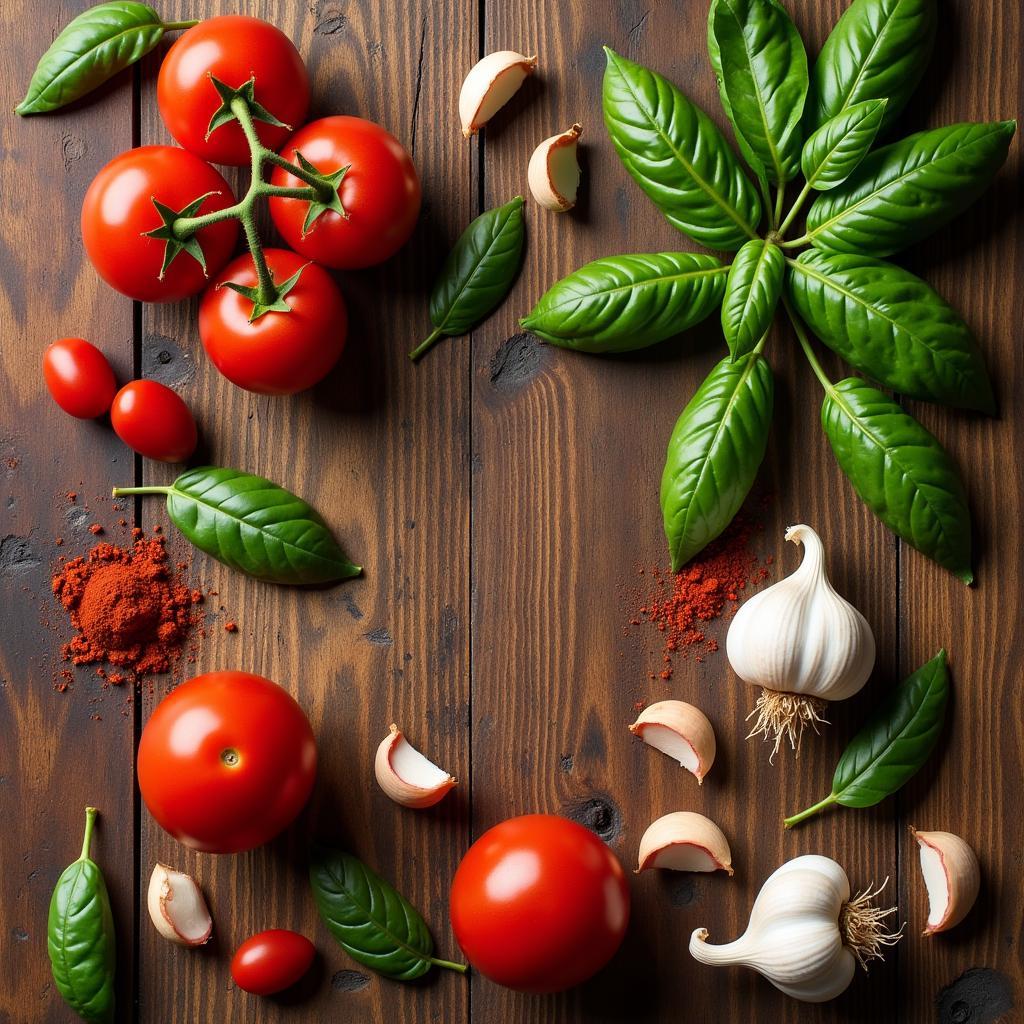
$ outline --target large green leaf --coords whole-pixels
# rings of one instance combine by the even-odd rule
[[[838,188],[817,197],[807,215],[808,240],[818,248],[884,257],[921,239],[965,209],[984,191],[1004,162],[1016,127],[1013,121],[986,123],[963,123],[918,133],[868,155],[851,178]]]
[[[753,483],[766,448],[773,407],[773,375],[762,355],[752,352],[734,362],[727,358],[716,365],[680,415],[670,438],[661,485],[660,500],[673,570],[678,570],[724,530],[736,514]]]
[[[733,251],[755,235],[761,215],[760,199],[723,136],[706,114],[663,77],[605,47],[607,63],[603,84],[604,119],[615,149],[628,172],[673,225],[699,243],[722,250]]]
[[[932,51],[937,21],[936,0],[855,0],[844,13],[827,39],[812,70],[807,122],[810,130],[816,129],[851,106],[865,100],[888,99],[882,125],[889,126],[903,109],[922,76]]]
[[[801,157],[802,172],[809,186],[818,191],[830,190],[846,180],[867,154],[880,128],[886,105],[886,100],[867,100],[849,107],[825,123],[806,140]]]
[[[790,263],[789,292],[798,311],[817,336],[852,365],[889,388],[912,397],[993,413],[994,397],[982,357],[965,322],[933,289],[914,275],[894,265],[870,257],[847,254],[829,254],[809,250]]]
[[[734,125],[757,158],[768,179],[777,184],[788,182],[798,173],[801,142],[801,122],[808,85],[807,57],[800,36],[785,10],[771,0],[715,0],[712,30],[718,48],[722,77]]]
[[[778,246],[758,239],[746,243],[737,254],[729,271],[722,308],[722,320],[723,332],[734,360],[752,351],[770,326],[782,287],[785,268],[785,258]]]
[[[941,445],[922,425],[878,389],[855,377],[837,382],[827,394],[822,407],[822,424],[838,463],[865,504],[897,535],[969,584],[972,580],[970,515],[965,492],[957,470]]]
[[[591,353],[608,353],[634,350],[655,344],[703,320],[720,305],[728,271],[715,256],[681,253],[632,254],[594,260],[551,286],[520,324],[553,345]]]

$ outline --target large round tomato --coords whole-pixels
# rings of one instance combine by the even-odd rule
[[[420,210],[421,190],[416,169],[407,151],[395,137],[378,125],[354,116],[334,116],[312,122],[295,134],[281,151],[286,160],[297,164],[299,153],[320,172],[327,175],[348,166],[337,189],[346,216],[330,209],[320,213],[304,233],[309,204],[306,200],[274,197],[269,202],[272,219],[289,246],[303,255],[334,268],[361,268],[377,264],[393,255],[411,236]],[[271,179],[272,184],[299,188],[305,184],[285,170],[275,166]]]
[[[161,66],[157,84],[157,98],[161,115],[172,136],[186,149],[211,162],[239,166],[250,163],[250,150],[240,123],[233,118],[209,131],[211,120],[225,102],[211,77],[236,90],[254,78],[254,100],[285,127],[277,126],[256,116],[255,127],[262,145],[277,150],[306,117],[310,96],[309,78],[304,62],[291,40],[272,24],[249,16],[227,15],[207,19],[185,32],[170,48]]]
[[[264,996],[280,992],[296,984],[309,969],[316,954],[315,946],[304,935],[285,929],[271,929],[252,936],[239,947],[231,961],[231,976],[239,987],[248,992]]]
[[[156,821],[175,838],[191,848],[210,853],[231,853],[252,849],[272,839],[294,820],[309,796],[315,777],[317,754],[313,730],[299,705],[285,690],[264,677],[236,671],[221,671],[198,676],[179,686],[160,702],[143,730],[138,751],[138,779],[143,800]]]
[[[245,254],[227,266],[203,296],[199,309],[199,332],[205,350],[220,372],[239,387],[262,394],[291,394],[307,389],[323,378],[341,355],[347,335],[347,314],[344,299],[328,272],[285,249],[266,249],[264,254],[275,282],[280,285],[301,271],[298,280],[283,298],[290,311],[269,311],[250,322],[254,302],[224,285],[227,281],[251,288],[259,282],[250,254]]]
[[[90,260],[102,278],[114,288],[135,300],[149,302],[176,301],[200,292],[207,283],[207,275],[214,275],[227,262],[234,248],[238,230],[238,222],[231,218],[204,228],[195,236],[204,254],[206,271],[190,253],[180,250],[161,277],[166,241],[146,235],[165,224],[153,200],[178,213],[194,201],[211,192],[196,213],[205,214],[234,205],[235,199],[228,184],[218,172],[192,154],[173,146],[145,146],[122,153],[100,170],[87,191],[82,208],[81,223],[83,240]]]
[[[145,457],[159,461],[174,463],[186,461],[195,450],[198,436],[195,421],[190,410],[182,398],[170,388],[156,381],[143,379],[129,382],[116,394],[111,407],[111,423],[118,437],[132,449]]]
[[[630,897],[623,869],[612,851],[589,830],[563,817],[536,814],[509,819],[486,832],[471,846],[456,872],[450,896],[451,921],[457,941],[472,964],[483,974],[506,987],[537,993],[557,992],[585,981],[605,965],[619,947],[628,925]]]
[[[45,351],[43,359],[44,380],[53,398],[64,411],[75,417],[89,419],[104,415],[110,408],[117,388],[113,371],[102,352],[86,340],[79,338],[63,338],[49,345]]]

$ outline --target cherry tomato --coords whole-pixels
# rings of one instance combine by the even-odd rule
[[[207,19],[185,32],[171,47],[162,63],[157,84],[157,101],[167,129],[184,148],[210,162],[238,166],[250,164],[250,150],[240,123],[234,119],[218,126],[207,136],[211,120],[224,103],[210,76],[236,90],[254,77],[254,99],[286,127],[276,126],[256,116],[255,127],[262,145],[277,150],[306,117],[310,96],[309,78],[304,62],[291,40],[272,24],[249,16],[226,15]]]
[[[207,354],[221,373],[239,387],[262,394],[292,394],[311,387],[325,376],[341,355],[347,335],[347,311],[342,295],[326,271],[285,249],[266,249],[265,256],[275,282],[281,284],[301,270],[300,278],[284,299],[291,311],[269,311],[250,324],[253,301],[222,285],[229,281],[248,287],[257,286],[257,274],[250,255],[246,253],[227,266],[202,297],[199,309],[199,333]]]
[[[297,983],[310,968],[316,952],[313,943],[301,934],[286,929],[270,929],[252,936],[239,947],[231,961],[231,974],[236,984],[245,991],[262,996],[278,993]]]
[[[211,193],[196,213],[205,214],[234,205],[235,199],[228,184],[216,170],[186,151],[170,146],[145,146],[122,153],[102,168],[89,187],[83,203],[81,223],[84,244],[90,260],[106,283],[134,300],[151,302],[176,301],[200,292],[207,283],[207,275],[215,275],[231,256],[238,233],[238,224],[232,218],[204,228],[195,236],[205,256],[206,272],[189,252],[180,251],[160,278],[166,242],[145,234],[165,224],[154,203],[155,199],[177,213],[206,193]]]
[[[44,352],[43,361],[44,380],[52,397],[63,410],[73,416],[84,419],[92,419],[104,415],[109,410],[117,388],[113,372],[104,354],[89,342],[79,338],[65,338],[50,344]]]
[[[585,981],[605,965],[619,947],[628,925],[630,898],[622,866],[610,849],[588,830],[563,817],[536,814],[512,818],[488,830],[470,848],[456,871],[450,897],[451,921],[457,941],[472,964],[486,976],[507,987],[535,993],[557,992]]]
[[[145,457],[159,461],[173,463],[186,461],[194,452],[197,442],[197,429],[191,411],[178,394],[161,383],[150,380],[134,380],[123,386],[114,399],[111,409],[111,423],[119,438],[132,449]]]
[[[323,174],[349,166],[339,185],[339,196],[348,218],[330,209],[321,213],[303,235],[309,204],[306,200],[274,197],[270,201],[270,211],[275,225],[289,246],[299,253],[331,267],[348,269],[372,266],[389,258],[408,240],[416,224],[421,202],[421,189],[416,169],[407,151],[395,137],[375,123],[353,116],[334,116],[312,122],[295,134],[280,152],[289,162],[298,163],[297,151]],[[272,184],[299,188],[306,184],[284,170],[275,166],[271,179]]]
[[[251,849],[269,841],[291,823],[305,804],[315,779],[317,755],[313,731],[299,704],[283,689],[264,677],[236,671],[221,671],[198,676],[176,688],[159,703],[143,730],[138,751],[138,781],[143,799],[156,821],[175,838],[191,848],[210,853],[232,853]]]

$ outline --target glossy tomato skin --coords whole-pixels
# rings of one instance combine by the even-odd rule
[[[300,279],[285,298],[291,312],[271,311],[249,323],[252,301],[223,285],[227,280],[250,288],[257,284],[257,276],[250,254],[244,254],[226,267],[205,293],[199,307],[199,333],[207,354],[221,373],[239,387],[262,394],[277,395],[293,394],[313,386],[330,371],[343,350],[347,334],[347,309],[340,291],[324,269],[285,249],[266,249],[265,256],[275,282],[281,284],[302,269]]]
[[[299,705],[284,689],[264,677],[236,671],[221,671],[198,676],[176,688],[158,704],[143,730],[138,751],[138,781],[143,799],[156,821],[177,840],[194,849],[211,853],[232,853],[251,849],[270,841],[292,822],[308,799],[315,778],[317,755],[313,730]]]
[[[228,184],[217,171],[188,152],[173,146],[144,146],[122,153],[101,169],[86,192],[81,215],[82,236],[89,259],[102,278],[114,289],[138,301],[153,302],[178,301],[201,291],[207,284],[207,274],[214,276],[230,257],[238,235],[238,224],[232,218],[204,228],[196,236],[206,259],[206,274],[196,259],[184,251],[178,254],[160,280],[165,244],[161,239],[146,237],[145,233],[160,227],[163,222],[153,203],[154,198],[177,212],[205,193],[213,193],[203,203],[198,213],[205,214],[234,205],[235,199]]]
[[[305,975],[312,963],[316,952],[314,945],[303,935],[286,929],[270,929],[252,936],[239,947],[231,962],[231,975],[238,987],[253,994],[265,996],[281,992],[295,984]]]
[[[159,382],[144,379],[128,382],[116,395],[111,406],[111,423],[119,438],[132,449],[147,458],[168,463],[184,462],[192,455],[197,445],[198,435],[195,421],[189,408],[177,393]]]
[[[278,149],[307,115],[310,96],[309,77],[303,59],[290,39],[275,26],[256,18],[239,15],[226,15],[206,19],[180,36],[171,47],[162,63],[157,82],[157,103],[168,131],[185,149],[212,163],[241,166],[250,164],[250,151],[242,128],[236,120],[220,125],[206,138],[211,119],[223,103],[209,76],[237,89],[255,75],[255,99],[287,127],[278,127],[256,119],[255,128],[262,144],[271,149]]]
[[[269,202],[272,219],[289,246],[300,254],[334,268],[351,269],[372,266],[389,258],[408,240],[416,224],[421,204],[421,186],[411,156],[394,136],[375,123],[353,116],[335,116],[313,121],[296,133],[280,151],[287,160],[297,164],[296,150],[324,174],[349,166],[338,191],[348,219],[331,210],[321,213],[303,238],[302,230],[308,209],[307,201],[274,197]],[[285,170],[275,167],[271,179],[273,184],[299,188],[305,184]]]
[[[621,865],[610,849],[590,831],[563,817],[537,814],[512,818],[485,832],[468,851],[457,870],[450,895],[451,920],[456,939],[474,968],[501,985],[533,993],[549,993],[575,986],[595,974],[615,954],[627,929],[630,903],[629,888]]]
[[[102,416],[108,412],[117,389],[114,373],[103,353],[89,342],[80,338],[63,338],[48,346],[43,355],[43,372],[46,385],[55,402],[67,413],[78,418],[91,419]]]

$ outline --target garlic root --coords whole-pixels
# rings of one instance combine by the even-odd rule
[[[630,732],[639,737],[648,745],[672,758],[694,775],[700,785],[714,762],[716,751],[716,737],[711,723],[701,710],[690,704],[679,700],[664,700],[652,704],[645,708],[629,728]]]
[[[577,157],[578,141],[582,133],[582,126],[575,122],[568,130],[550,137],[539,144],[532,154],[528,168],[528,182],[534,198],[541,207],[556,212],[565,212],[575,206],[581,173]]]
[[[927,937],[948,930],[962,921],[976,901],[980,887],[980,867],[974,850],[960,837],[952,833],[939,831],[930,832],[918,831],[911,825],[911,833],[919,845],[920,864],[929,899],[929,913],[923,935]]]
[[[636,873],[653,868],[700,872],[726,871],[731,877],[734,873],[731,862],[731,852],[727,839],[718,826],[708,818],[696,812],[680,811],[667,814],[656,820],[647,828],[640,842]]]
[[[747,720],[757,714],[756,722],[746,738],[761,736],[767,741],[774,743],[768,762],[773,762],[784,740],[788,739],[791,748],[798,756],[801,737],[804,729],[809,726],[817,733],[819,724],[829,724],[827,719],[822,716],[828,703],[822,699],[763,688]]]
[[[211,937],[213,924],[210,913],[202,893],[194,879],[186,873],[177,871],[161,863],[156,863],[151,877],[147,894],[147,907],[154,925],[163,937],[179,945],[193,947],[205,944]]]
[[[431,762],[410,744],[393,722],[389,728],[389,735],[379,744],[375,758],[375,776],[383,791],[394,801],[405,807],[421,809],[436,805],[456,784],[456,780],[449,774]]]
[[[536,55],[528,57],[514,51],[505,50],[491,53],[482,58],[468,73],[461,88],[459,99],[459,110],[463,136],[468,138],[477,133],[518,90],[537,65]]]

